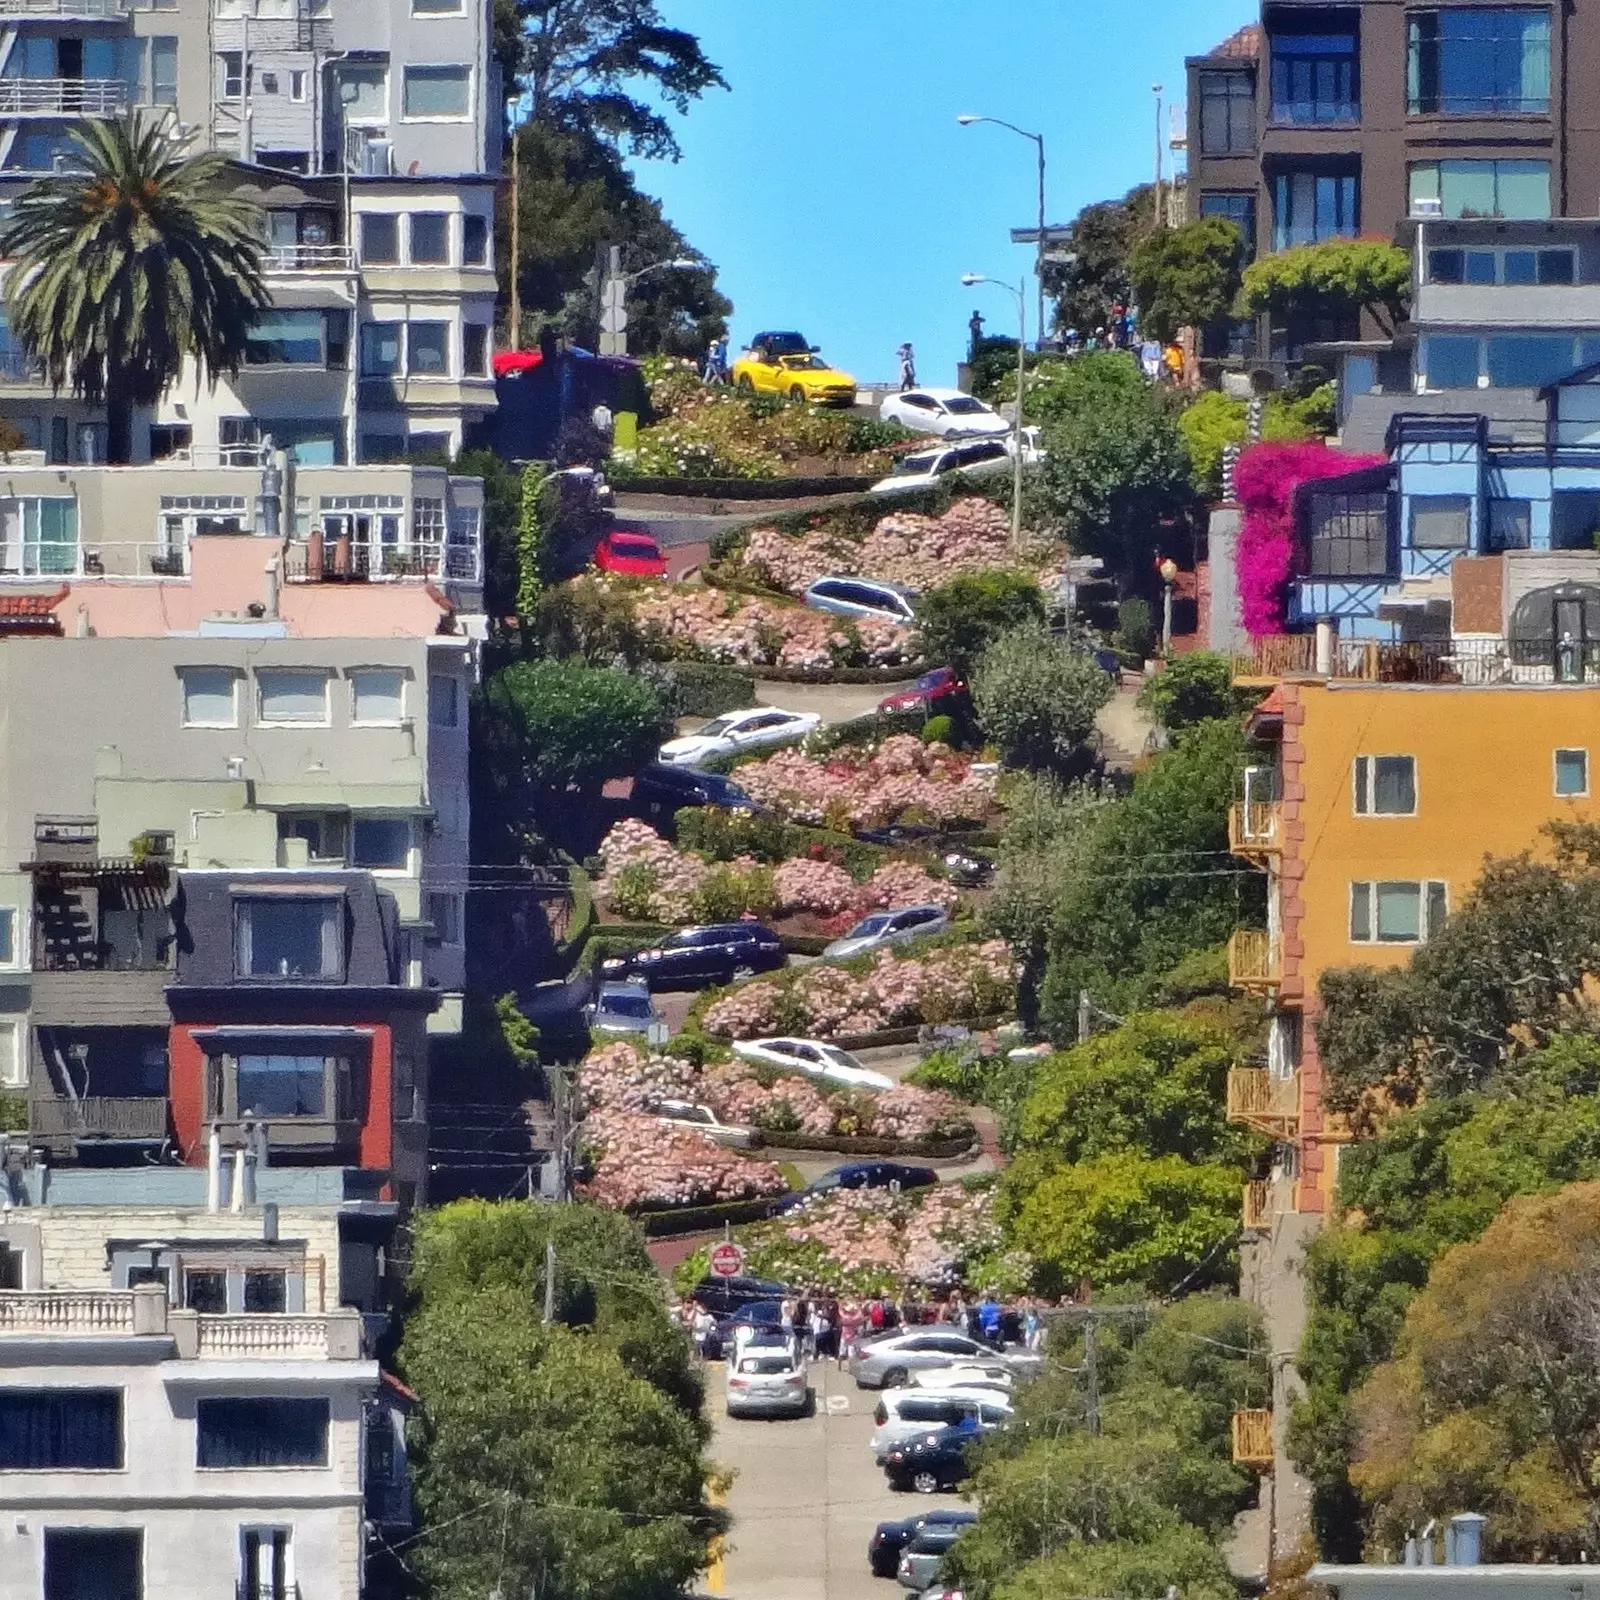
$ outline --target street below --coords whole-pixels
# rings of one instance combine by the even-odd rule
[[[807,1418],[773,1421],[726,1418],[720,1363],[707,1366],[707,1405],[715,1430],[709,1453],[718,1466],[735,1473],[727,1501],[733,1523],[723,1556],[701,1580],[700,1593],[736,1600],[897,1600],[905,1593],[894,1579],[873,1578],[867,1563],[866,1549],[876,1523],[934,1506],[960,1503],[957,1494],[923,1495],[892,1492],[868,1449],[878,1392],[858,1390],[852,1377],[829,1361],[811,1365],[816,1412]]]

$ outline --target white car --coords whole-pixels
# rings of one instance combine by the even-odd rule
[[[719,1145],[737,1149],[752,1149],[758,1137],[751,1128],[723,1123],[710,1108],[686,1101],[660,1100],[652,1108],[662,1127],[698,1132]]]
[[[810,1401],[804,1361],[794,1351],[765,1346],[758,1348],[748,1346],[729,1363],[725,1384],[726,1407],[728,1416],[801,1416],[808,1410]]]
[[[695,733],[670,740],[659,748],[658,760],[669,765],[694,766],[706,760],[801,738],[821,727],[821,716],[816,713],[797,713],[769,707],[757,707],[716,717]]]
[[[913,452],[900,459],[889,476],[871,485],[870,493],[891,494],[931,487],[948,474],[960,472],[976,477],[1012,470],[1012,453],[1003,439],[992,438],[954,444]],[[1026,452],[1023,461],[1028,464]]]
[[[992,1395],[978,1397],[952,1392],[930,1392],[907,1388],[886,1391],[873,1413],[877,1427],[871,1437],[870,1446],[875,1459],[881,1459],[893,1445],[945,1426],[955,1426],[967,1418],[975,1418],[983,1431],[999,1426],[1012,1415],[1010,1400]]]
[[[1002,1395],[1009,1394],[1014,1384],[1014,1375],[1007,1369],[997,1364],[973,1364],[921,1370],[910,1374],[910,1386],[918,1388],[941,1390],[957,1390],[965,1392],[988,1391]]]
[[[894,1087],[893,1079],[862,1066],[855,1057],[833,1045],[814,1040],[774,1037],[733,1043],[734,1054],[755,1064],[792,1071],[846,1086],[886,1090]]]
[[[1001,435],[1009,431],[1011,425],[984,402],[956,388],[919,388],[886,395],[880,403],[880,416],[883,420],[896,422],[916,432],[946,437]]]

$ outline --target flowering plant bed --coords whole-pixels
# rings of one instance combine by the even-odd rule
[[[790,970],[708,995],[699,1009],[701,1026],[710,1034],[737,1040],[789,1033],[825,1038],[873,1033],[899,1025],[943,1022],[1010,1011],[1015,1005],[1016,967],[1008,946],[1001,940],[929,948],[883,949],[869,959],[844,966],[820,965]]]
[[[885,1189],[840,1190],[815,1197],[782,1218],[742,1228],[737,1237],[746,1250],[747,1271],[799,1286],[815,1286],[853,1295],[898,1292],[911,1283],[929,1290],[945,1290],[967,1281],[986,1288],[998,1275],[1019,1277],[1018,1264],[1000,1262],[1001,1233],[989,1190],[943,1183],[933,1188],[895,1193]],[[708,1251],[697,1251],[673,1275],[680,1289],[689,1290],[705,1274]]]
[[[898,821],[927,823],[982,822],[996,810],[996,774],[975,771],[973,759],[940,743],[925,744],[914,735],[899,733],[872,747],[844,746],[823,759],[809,756],[801,750],[783,750],[763,760],[742,763],[738,768],[738,782],[753,799],[782,817],[847,833],[853,827],[874,827]]]

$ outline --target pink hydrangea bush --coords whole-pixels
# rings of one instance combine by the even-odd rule
[[[1243,624],[1254,637],[1284,632],[1288,586],[1294,559],[1294,492],[1304,483],[1384,464],[1386,457],[1345,453],[1314,442],[1262,442],[1242,452],[1235,471],[1235,488],[1244,513],[1237,551],[1237,575]]]
[[[773,870],[745,855],[726,863],[709,863],[690,853],[679,851],[641,820],[623,818],[609,832],[598,847],[604,869],[596,889],[603,904],[629,919],[675,924],[745,915],[768,915],[778,909]]]
[[[691,1206],[766,1197],[788,1191],[788,1185],[777,1165],[738,1154],[689,1129],[664,1128],[657,1117],[605,1109],[591,1114],[584,1124],[583,1139],[597,1154],[589,1181],[582,1187],[585,1197],[610,1208]]]
[[[1016,968],[1008,946],[998,939],[975,944],[949,946],[922,953],[880,950],[864,974],[821,964],[745,983],[721,995],[705,1008],[702,1021],[708,1032],[735,1039],[757,1038],[783,1030],[823,1037],[868,1033],[911,1023],[936,1023],[1009,1011],[1015,1002]]]
[[[762,761],[743,764],[738,771],[739,783],[756,801],[790,820],[841,827],[882,826],[912,812],[938,822],[984,819],[995,807],[995,774],[974,771],[972,758],[939,743],[925,745],[915,734],[894,735],[872,747],[846,747],[821,760],[794,749],[780,751]]]

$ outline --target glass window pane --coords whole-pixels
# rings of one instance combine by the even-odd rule
[[[1421,886],[1414,882],[1379,882],[1373,886],[1376,905],[1376,937],[1380,942],[1415,942],[1421,937]]]
[[[399,261],[398,214],[365,213],[359,218],[362,261],[371,263],[390,264]]]
[[[463,244],[462,257],[464,265],[484,265],[487,259],[488,223],[485,217],[468,215],[463,218]]]
[[[1371,922],[1371,883],[1357,882],[1351,885],[1350,939],[1354,942],[1368,942],[1372,939]]]
[[[253,365],[323,365],[325,360],[324,347],[324,316],[320,310],[275,310],[260,313],[247,338],[246,361]]]
[[[1540,161],[1502,161],[1495,162],[1497,186],[1496,214],[1509,218],[1547,219],[1551,214],[1549,163]]]
[[[1537,281],[1541,284],[1570,285],[1576,281],[1574,251],[1557,249],[1538,251]]]
[[[1415,497],[1411,503],[1411,544],[1418,548],[1464,548],[1470,541],[1470,499],[1460,496]]]
[[[1497,279],[1497,258],[1493,251],[1470,251],[1465,254],[1465,281],[1470,284],[1479,285],[1493,285]]]
[[[380,377],[397,375],[400,369],[401,322],[368,322],[361,326],[361,374],[365,377]]]
[[[1441,197],[1445,216],[1455,218],[1470,216],[1488,217],[1497,215],[1495,162],[1462,160],[1441,162]]]
[[[1479,339],[1474,335],[1429,335],[1422,342],[1422,356],[1427,388],[1434,389],[1476,388],[1479,375]]]
[[[356,723],[398,725],[403,714],[404,673],[396,669],[377,669],[352,672],[353,719]]]
[[[449,215],[441,213],[413,213],[410,218],[410,237],[411,261],[415,264],[449,264],[448,234]]]
[[[1465,253],[1459,249],[1436,249],[1428,251],[1428,273],[1429,281],[1442,284],[1459,284],[1465,282]]]
[[[186,1308],[204,1314],[224,1314],[228,1311],[227,1276],[226,1271],[206,1269],[187,1269],[184,1274],[184,1304]]]
[[[1486,342],[1487,365],[1491,383],[1495,387],[1541,387],[1571,373],[1577,367],[1577,355],[1573,338],[1569,335],[1528,335],[1499,334],[1489,336]]]
[[[325,1062],[323,1057],[274,1054],[246,1054],[238,1057],[238,1108],[241,1116],[252,1113],[263,1116],[322,1116],[325,1110]]]
[[[337,900],[271,899],[240,899],[236,904],[237,969],[243,977],[318,978],[338,975],[338,936],[340,904]]]
[[[1416,811],[1415,760],[1410,756],[1376,758],[1374,764],[1374,811],[1379,814],[1408,815]]]
[[[316,671],[259,669],[256,674],[259,697],[259,719],[264,723],[324,723],[328,720],[327,699],[327,674]]]
[[[1494,499],[1489,502],[1488,548],[1492,551],[1529,548],[1531,541],[1531,501],[1524,499]]]
[[[353,122],[385,121],[387,117],[387,69],[383,67],[362,67],[348,66],[339,69],[340,95],[346,120]]]
[[[448,374],[448,323],[428,321],[408,323],[408,371],[410,375],[444,376]]]
[[[330,1405],[327,1399],[210,1397],[197,1400],[197,1466],[204,1468],[237,1468],[283,1466],[322,1466],[326,1464]]]
[[[411,829],[407,818],[357,817],[352,826],[352,864],[357,867],[372,869],[404,870],[408,864]]]
[[[194,727],[231,728],[237,725],[237,687],[239,675],[230,668],[185,668],[182,674],[183,712],[184,725]]]
[[[464,117],[468,114],[470,73],[466,66],[408,66],[405,70],[404,95],[404,114],[408,117]]]
[[[1583,749],[1562,749],[1555,752],[1555,791],[1557,795],[1568,796],[1586,795],[1588,791],[1587,764],[1587,751]]]

